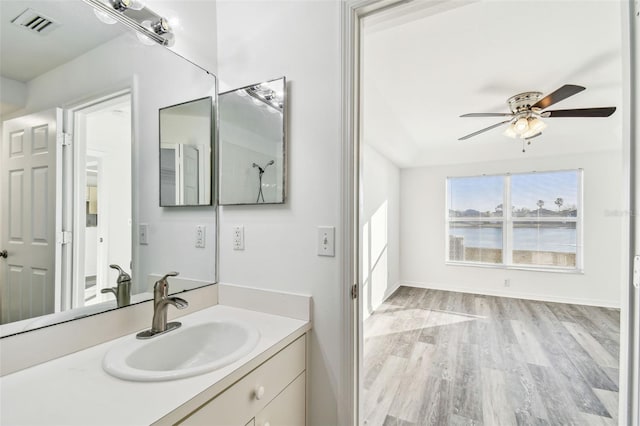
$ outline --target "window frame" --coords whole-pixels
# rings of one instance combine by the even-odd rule
[[[584,256],[583,236],[584,198],[583,194],[584,182],[584,171],[581,167],[575,169],[566,169],[525,172],[451,176],[445,177],[445,264],[455,266],[466,266],[497,269],[525,270],[530,271],[584,274],[583,254]],[[513,217],[512,207],[503,208],[503,213],[501,217],[478,217],[458,218],[449,216],[450,204],[450,187],[449,183],[451,179],[468,178],[478,178],[492,176],[501,176],[503,180],[503,206],[512,206],[511,181],[512,176],[554,173],[562,172],[576,172],[578,185],[576,197],[577,211],[575,217]],[[525,223],[527,222],[535,223],[544,222],[570,222],[576,224],[576,265],[572,267],[545,265],[539,265],[517,264],[513,263],[513,231],[515,223]],[[461,260],[450,260],[450,223],[472,223],[474,222],[502,222],[502,263],[495,263]]]

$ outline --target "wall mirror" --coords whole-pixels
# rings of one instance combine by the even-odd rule
[[[219,96],[219,113],[220,167],[220,181],[219,196],[221,205],[254,204],[277,204],[285,202],[286,155],[285,130],[286,96],[286,78],[280,78],[222,93]]]
[[[163,108],[159,110],[160,133],[160,207],[211,205],[212,199],[212,118],[212,97],[207,97]]]
[[[0,1],[0,121],[2,128],[0,160],[0,335],[5,336],[117,308],[114,292],[119,272],[109,265],[117,265],[131,277],[129,304],[151,299],[153,283],[163,274],[174,269],[181,274],[170,282],[172,293],[213,283],[216,279],[216,208],[210,205],[180,209],[160,209],[158,140],[160,108],[206,98],[210,115],[215,116],[217,85],[215,76],[162,46],[137,35],[119,22],[108,25],[98,19],[92,7],[80,0],[16,1]],[[215,140],[216,129],[209,129]]]

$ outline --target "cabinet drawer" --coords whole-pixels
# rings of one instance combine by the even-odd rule
[[[305,370],[305,336],[302,336],[234,384],[222,393],[201,407],[180,423],[181,425],[242,426],[271,401],[288,385]]]
[[[288,386],[255,417],[255,426],[302,426],[306,424],[305,395],[305,373],[301,373],[295,381]]]

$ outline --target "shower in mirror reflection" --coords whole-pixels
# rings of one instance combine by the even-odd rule
[[[260,203],[261,198],[263,203],[265,202],[264,197],[263,190],[263,186],[262,179],[263,181],[263,176],[268,166],[272,165],[276,162],[273,160],[271,160],[262,167],[255,163],[252,164],[252,167],[258,169],[258,176],[259,180],[258,187],[258,193],[256,203]]]

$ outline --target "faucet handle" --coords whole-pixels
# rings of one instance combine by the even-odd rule
[[[131,281],[131,276],[120,267],[119,265],[115,264],[110,264],[109,267],[118,271],[119,273],[117,280],[117,284],[123,283],[129,281]]]
[[[171,276],[172,277],[178,276],[179,274],[178,272],[172,271],[173,272],[169,272],[162,277],[160,281],[166,281],[167,278]]]

